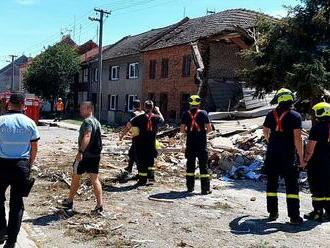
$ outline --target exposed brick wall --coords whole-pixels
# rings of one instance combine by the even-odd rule
[[[218,42],[219,43],[210,43],[210,54],[209,58],[208,77],[210,79],[231,79],[237,77],[239,73],[240,68],[242,68],[243,64],[240,55],[239,56],[240,51],[237,45],[233,44],[226,44]]]
[[[192,50],[190,45],[184,45],[145,52],[143,55],[143,59],[145,67],[145,71],[143,79],[143,97],[147,98],[150,93],[154,93],[156,104],[160,105],[160,94],[167,94],[168,98],[167,113],[164,113],[168,119],[171,111],[176,111],[176,120],[180,119],[182,106],[181,101],[182,94],[197,94],[198,86],[195,81],[196,68],[192,59],[190,70],[190,77],[182,77],[182,69],[183,57],[186,55],[192,54]],[[161,78],[161,66],[163,57],[169,59],[168,72],[168,78]],[[157,60],[156,69],[156,79],[149,79],[150,60]]]

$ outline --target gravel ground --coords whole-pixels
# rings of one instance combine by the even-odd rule
[[[330,223],[324,223],[306,222],[302,227],[294,227],[287,224],[285,197],[280,197],[280,216],[279,221],[268,223],[264,220],[267,216],[264,188],[264,182],[236,181],[232,183],[213,180],[212,184],[214,188],[212,195],[204,196],[199,194],[199,184],[196,185],[196,193],[188,196],[184,191],[184,174],[175,175],[162,172],[162,180],[154,185],[139,189],[133,187],[134,182],[119,184],[111,181],[114,176],[120,172],[115,167],[123,168],[127,163],[121,158],[103,157],[101,176],[104,189],[104,195],[106,212],[103,217],[95,217],[90,215],[90,211],[95,205],[93,194],[88,179],[83,179],[84,185],[75,203],[75,214],[57,210],[58,201],[67,195],[68,189],[65,183],[61,182],[55,174],[59,176],[70,171],[70,167],[75,155],[77,132],[53,127],[40,127],[41,134],[40,149],[37,163],[40,168],[39,177],[31,195],[26,200],[26,208],[28,215],[23,222],[32,237],[40,247],[314,247],[330,247]],[[310,196],[302,192],[301,197],[301,210],[304,214],[311,209]],[[179,172],[183,169],[174,170],[168,167],[169,171]],[[160,199],[162,201],[152,201],[149,197]],[[109,138],[114,140],[116,135]]]

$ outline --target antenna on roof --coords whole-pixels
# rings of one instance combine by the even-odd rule
[[[186,7],[184,7],[183,18],[187,17],[186,16]]]

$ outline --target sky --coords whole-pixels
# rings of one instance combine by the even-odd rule
[[[42,51],[46,47],[59,41],[64,34],[70,34],[77,44],[81,44],[90,39],[92,39],[97,42],[98,23],[90,21],[88,17],[96,16],[94,8],[102,8],[111,11],[111,15],[106,18],[104,25],[103,45],[111,44],[128,35],[134,35],[155,28],[157,28],[172,24],[180,20],[185,16],[192,18],[198,17],[206,15],[206,10],[217,11],[238,8],[244,8],[262,12],[278,17],[282,17],[286,15],[286,10],[283,6],[293,6],[301,2],[298,0],[0,0],[0,69],[9,62],[5,62],[10,59],[8,55],[14,54],[19,56],[23,54],[27,56],[34,56]]]

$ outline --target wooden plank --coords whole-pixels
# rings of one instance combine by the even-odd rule
[[[202,57],[199,50],[198,46],[196,42],[195,42],[191,44],[192,46],[192,50],[193,48],[194,55],[198,64],[198,68],[201,68],[203,71],[205,67],[203,61]]]

